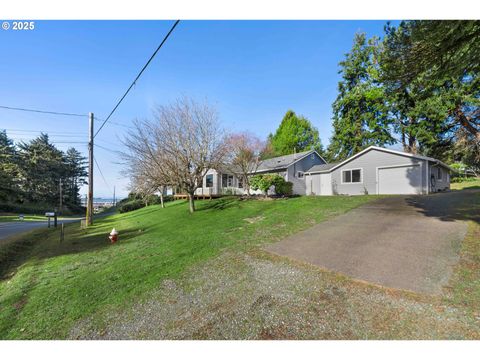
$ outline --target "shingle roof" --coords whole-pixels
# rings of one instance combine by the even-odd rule
[[[316,172],[327,171],[329,170],[338,164],[338,162],[334,163],[332,163],[317,165],[312,166],[311,168],[305,171],[306,172]]]
[[[287,168],[291,164],[296,161],[310,153],[314,151],[312,150],[308,151],[272,158],[261,161],[258,167],[257,172],[276,170]]]

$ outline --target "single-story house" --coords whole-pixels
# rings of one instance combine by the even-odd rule
[[[341,194],[350,195],[373,194],[425,194],[450,189],[450,167],[442,162],[433,158],[372,146],[339,163],[328,163],[314,150],[264,160],[260,163],[256,172],[250,175],[265,173],[276,173],[293,183],[293,193],[299,195],[332,195]],[[196,190],[196,195],[217,195],[232,194],[241,195],[245,193],[243,181],[227,170],[215,169],[209,169],[203,179],[202,186]]]
[[[350,195],[369,194],[428,194],[434,192],[450,189],[450,167],[437,159],[374,146],[371,146],[362,151],[339,163],[333,163],[313,166],[305,173],[306,195],[323,195],[346,194]]]
[[[327,163],[315,150],[313,150],[303,152],[267,159],[260,162],[255,172],[251,174],[274,173],[281,175],[285,180],[293,183],[293,194],[306,195],[306,185],[304,177],[304,173],[316,165],[322,165]],[[209,169],[203,179],[202,186],[196,190],[196,195],[221,195],[228,194],[241,195],[246,193],[242,179],[237,178],[232,172],[226,169]]]

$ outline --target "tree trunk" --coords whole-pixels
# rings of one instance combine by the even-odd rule
[[[412,118],[409,121],[408,136],[408,140],[409,152],[413,154],[417,154],[417,147],[416,140],[416,136],[412,134],[412,129],[413,131],[416,124],[416,119]]]
[[[195,212],[194,195],[194,191],[193,193],[189,193],[188,195],[189,201],[189,209],[190,213],[191,213]]]
[[[248,179],[246,178],[248,177],[244,177],[244,182],[247,192],[247,196],[250,197],[251,195],[250,188],[250,184]]]
[[[401,132],[401,138],[403,149],[404,152],[408,152],[408,146],[406,142],[406,138],[405,131],[402,125]]]
[[[480,132],[471,122],[460,108],[461,107],[457,107],[455,111],[455,114],[457,119],[463,128],[464,128],[471,134],[476,138],[476,140],[480,142]]]
[[[160,195],[161,207],[164,208],[166,207],[164,205],[163,192],[160,192]]]
[[[413,154],[417,154],[417,149],[416,140],[414,136],[410,135],[409,138],[409,152]]]

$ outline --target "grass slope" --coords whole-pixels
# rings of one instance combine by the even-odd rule
[[[465,181],[457,183],[451,183],[451,186],[450,186],[452,190],[460,190],[470,188],[480,188],[480,178],[476,178],[475,180],[471,181]]]
[[[229,249],[240,252],[262,243],[275,241],[324,220],[329,217],[340,214],[374,199],[374,195],[352,197],[336,196],[332,197],[302,197],[285,200],[265,201],[242,201],[226,198],[198,203],[198,211],[192,215],[188,213],[187,204],[183,202],[168,203],[166,209],[152,206],[129,213],[116,215],[97,220],[94,226],[86,230],[80,230],[77,223],[66,227],[66,241],[59,243],[58,230],[36,231],[12,244],[4,245],[18,247],[14,263],[0,268],[0,339],[40,339],[65,338],[76,321],[86,317],[102,318],[102,314],[114,309],[125,308],[158,286],[165,279],[178,277],[193,265],[201,263],[219,254],[222,249]],[[107,237],[113,226],[119,231],[120,241],[115,245],[109,245]]]
[[[14,215],[10,214],[6,215],[1,215],[0,213],[0,223],[3,222],[20,222],[18,213]],[[23,221],[46,221],[49,219],[44,215],[24,215],[24,217]],[[76,217],[58,217],[58,220],[64,220],[74,218]],[[51,220],[53,223],[53,218]]]

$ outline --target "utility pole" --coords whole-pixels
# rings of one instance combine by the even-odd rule
[[[113,207],[115,207],[116,200],[115,197],[115,186],[114,184],[113,191]]]
[[[62,181],[63,180],[59,179],[59,195],[60,199],[59,204],[59,212],[61,215],[62,211],[63,204],[62,197]]]
[[[94,143],[93,145],[94,135],[94,114],[89,112],[89,133],[88,154],[88,158],[89,162],[88,169],[88,187],[87,208],[86,221],[86,225],[89,226],[93,224],[93,161],[94,163],[93,153]]]

